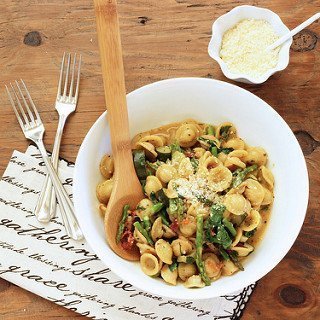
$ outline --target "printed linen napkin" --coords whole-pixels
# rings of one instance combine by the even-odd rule
[[[0,183],[0,277],[5,279],[25,289],[67,308],[93,319],[117,320],[130,319],[184,320],[189,319],[239,319],[254,288],[254,284],[231,295],[211,299],[195,301],[174,300],[144,292],[119,278],[97,257],[85,241],[79,242],[74,241],[67,236],[61,221],[58,207],[57,217],[47,224],[40,224],[33,215],[34,208],[47,172],[35,147],[30,146],[25,154],[15,151],[12,156]],[[72,183],[73,165],[61,159],[59,173],[68,193],[72,195]]]

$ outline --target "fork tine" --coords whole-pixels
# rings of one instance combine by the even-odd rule
[[[36,116],[36,120],[40,122],[41,122],[41,119],[39,114],[32,99],[30,94],[26,86],[24,81],[21,78],[20,80],[23,85],[25,91],[27,95],[29,101],[31,105]]]
[[[64,52],[61,64],[60,73],[59,81],[58,85],[58,89],[57,98],[61,96],[61,94],[62,81],[63,73],[64,65],[65,57],[66,53]]]
[[[75,70],[76,60],[76,53],[74,54],[73,65],[72,69],[71,82],[69,92],[69,99],[70,101],[73,96],[74,77]]]
[[[24,104],[26,109],[27,109],[28,114],[31,121],[31,122],[35,123],[35,119],[34,116],[29,107],[29,104],[27,102],[21,89],[18,81],[16,80],[15,82],[17,87],[20,94],[20,96]]]
[[[79,58],[78,69],[77,82],[76,87],[75,98],[75,102],[77,103],[79,91],[80,76],[81,64],[82,59],[82,55],[80,53]]]
[[[24,109],[23,108],[21,104],[18,96],[15,89],[14,88],[11,82],[10,84],[11,88],[15,98],[16,102],[23,117],[26,125],[30,124],[29,123],[29,119],[28,119]]]
[[[16,116],[20,126],[23,131],[24,131],[24,125],[22,120],[16,108],[15,104],[13,100],[10,92],[6,84],[5,87],[11,104],[13,108],[14,112]]]
[[[66,73],[64,87],[63,96],[66,97],[66,96],[68,81],[70,66],[71,55],[69,52],[68,55],[67,66]]]

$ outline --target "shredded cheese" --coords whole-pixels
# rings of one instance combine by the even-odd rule
[[[277,65],[280,47],[273,50],[266,50],[267,47],[276,41],[279,37],[273,29],[270,23],[264,20],[247,19],[241,21],[232,28],[225,32],[223,36],[220,52],[220,57],[227,65],[230,72],[239,74],[239,73],[251,76],[254,78],[258,78]]]
[[[220,196],[210,188],[210,184],[208,183],[207,179],[200,177],[192,173],[187,179],[181,178],[176,179],[174,182],[178,194],[189,201],[193,204],[198,204],[206,201],[210,201],[214,203],[220,201]]]

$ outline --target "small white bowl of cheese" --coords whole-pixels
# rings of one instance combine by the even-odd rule
[[[236,7],[229,12],[221,16],[213,23],[212,30],[212,36],[208,48],[209,55],[218,62],[223,73],[226,77],[232,80],[247,83],[256,84],[260,84],[266,81],[270,76],[279,71],[283,70],[288,66],[289,60],[290,47],[292,43],[292,38],[279,47],[271,51],[266,48],[280,37],[290,31],[277,14],[268,9],[245,5]]]

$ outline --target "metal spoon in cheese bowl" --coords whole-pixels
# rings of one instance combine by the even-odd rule
[[[108,120],[110,128],[111,142],[115,168],[113,192],[109,201],[104,222],[107,241],[114,252],[126,260],[139,260],[139,253],[136,247],[130,251],[123,249],[121,245],[117,244],[116,237],[118,227],[122,214],[124,206],[127,204],[134,208],[143,197],[142,188],[135,172],[132,158],[127,107],[121,44],[116,5],[116,0],[94,0],[97,25],[97,29],[101,60],[104,88],[106,100],[108,107]]]

